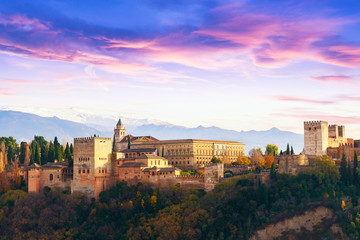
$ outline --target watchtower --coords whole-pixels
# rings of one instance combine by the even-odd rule
[[[326,154],[326,152],[328,145],[328,139],[329,135],[328,122],[324,121],[305,121],[304,124],[304,152],[306,155],[315,156],[321,156]]]

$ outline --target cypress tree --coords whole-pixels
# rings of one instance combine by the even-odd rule
[[[162,148],[162,157],[164,157],[164,145]]]
[[[271,167],[270,178],[274,180],[275,180],[277,176],[276,173],[275,164],[273,160]]]
[[[70,147],[70,151],[72,155],[74,150],[73,148],[73,144],[71,142]]]
[[[41,159],[40,148],[38,144],[36,144],[35,149],[35,155],[34,159],[35,163],[36,163],[40,165],[41,165]]]
[[[54,162],[55,158],[55,149],[54,145],[50,140],[48,155],[48,162]]]
[[[34,163],[35,163],[35,151],[37,143],[36,141],[32,141],[30,147],[31,151],[30,160],[30,165]]]
[[[46,164],[48,161],[48,145],[43,144],[41,147],[41,162],[42,164]]]
[[[289,155],[290,153],[289,143],[288,145],[287,143],[286,155]]]
[[[292,145],[291,148],[291,155],[294,155],[294,151]]]
[[[20,149],[19,160],[20,164],[24,164],[25,160],[26,153],[27,143],[25,142],[21,142]]]
[[[58,160],[59,162],[62,161],[62,149],[60,143],[59,144],[58,140],[56,136],[54,139],[54,160]]]
[[[130,136],[128,136],[128,137],[128,148],[129,150],[131,145]]]
[[[359,177],[357,172],[358,164],[357,154],[355,150],[354,152],[354,160],[353,175],[353,182],[355,186],[358,186],[359,184]]]
[[[55,135],[54,142],[54,147],[57,148],[55,147],[60,146],[59,141],[58,143],[58,139]]]
[[[348,171],[347,175],[348,185],[351,185],[353,181],[351,169],[351,164],[350,164],[351,162],[349,158],[348,161],[348,167],[347,169]]]
[[[63,159],[62,153],[62,149],[60,145],[58,145],[55,149],[55,159],[59,161],[57,162],[61,162]]]
[[[347,166],[345,152],[344,148],[343,147],[343,152],[341,161],[340,166],[340,178],[343,185],[346,185],[347,183]]]
[[[67,142],[66,147],[64,153],[64,159],[70,161],[71,159],[71,154],[69,145]]]
[[[280,154],[281,157],[283,155],[283,151],[281,149]]]
[[[115,135],[114,133],[113,138],[112,151],[115,152]]]

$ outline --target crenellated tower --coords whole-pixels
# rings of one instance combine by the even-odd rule
[[[115,140],[115,152],[120,152],[121,148],[121,147],[120,143],[122,139],[126,136],[126,130],[120,118],[119,119],[114,130]]]
[[[329,127],[328,122],[324,121],[305,121],[304,124],[304,152],[306,155],[313,156],[321,156],[326,154],[327,152],[328,145],[329,131]]]

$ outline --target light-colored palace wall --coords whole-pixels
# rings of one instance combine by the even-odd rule
[[[239,155],[244,155],[245,151],[245,145],[241,143],[229,141],[198,140],[194,139],[186,139],[182,140],[171,140],[154,142],[150,143],[132,144],[131,147],[133,149],[146,148],[156,148],[161,157],[164,148],[164,157],[169,160],[169,164],[185,169],[188,167],[203,166],[210,163],[214,155],[219,158],[226,163],[230,163],[236,161]]]

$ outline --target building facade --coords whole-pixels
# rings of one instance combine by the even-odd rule
[[[34,164],[29,166],[28,177],[28,186],[29,192],[40,192],[46,187],[56,187],[73,192],[81,192],[91,197],[98,198],[101,192],[108,189],[118,181],[124,180],[131,184],[146,181],[161,187],[167,187],[171,185],[179,184],[185,187],[203,189],[210,192],[223,176],[223,164],[215,164],[209,165],[211,159],[214,155],[226,162],[236,161],[237,157],[244,154],[244,144],[231,141],[220,141],[191,139],[162,141],[150,136],[143,136],[137,137],[127,134],[124,126],[120,119],[114,130],[115,140],[113,152],[113,141],[109,138],[96,137],[74,138],[73,166],[69,167],[66,163],[51,163],[41,166]],[[203,175],[193,176],[181,176],[181,169],[176,166],[184,167],[205,166]]]
[[[360,151],[360,140],[355,140],[351,138],[345,138],[345,126],[333,125],[328,125],[328,122],[324,121],[305,121],[304,124],[304,154],[310,158],[313,157],[318,157],[323,155],[327,155],[334,160],[340,160],[344,152],[347,159],[353,160],[354,156],[354,152],[358,152],[357,153],[359,157]]]

